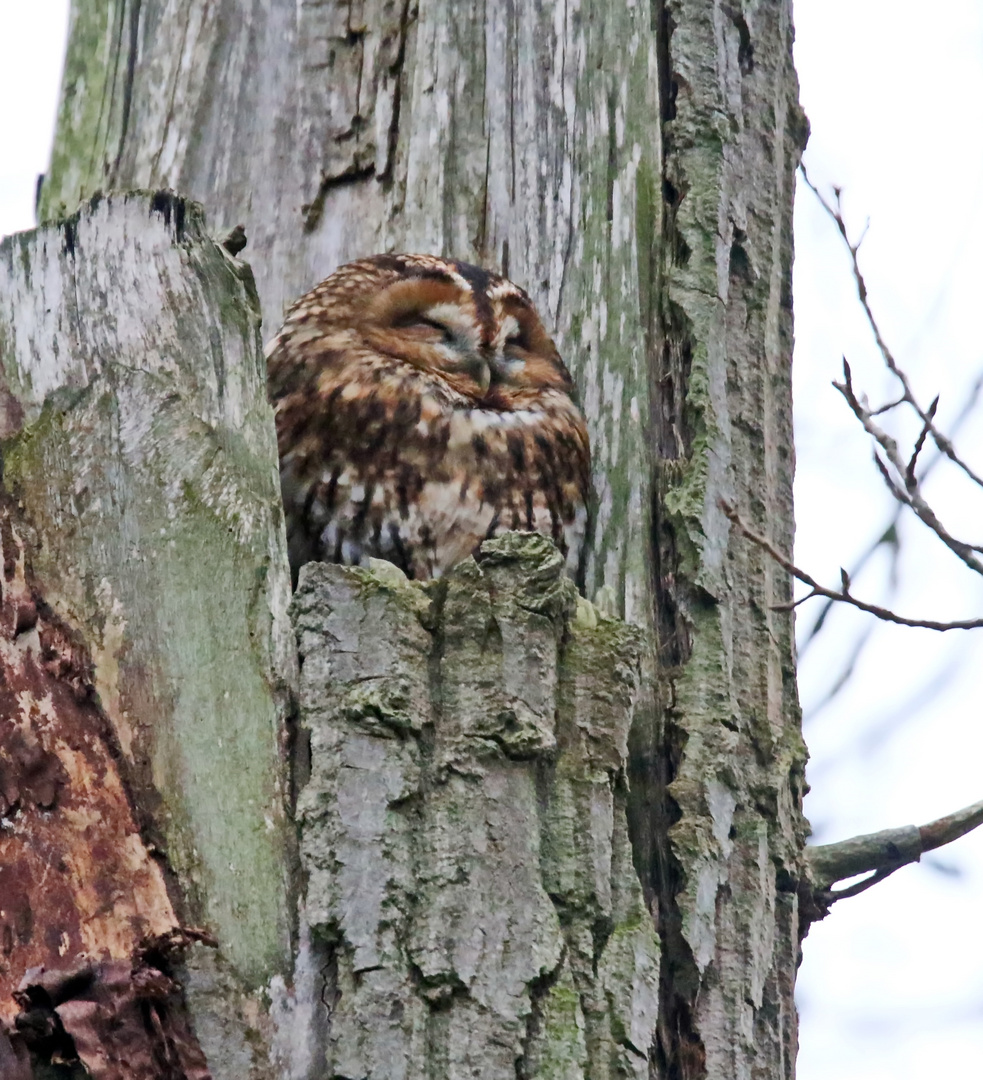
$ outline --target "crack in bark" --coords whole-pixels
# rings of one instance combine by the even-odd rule
[[[686,396],[693,354],[693,328],[685,312],[669,298],[669,282],[674,269],[687,265],[689,250],[676,225],[676,211],[688,187],[675,162],[672,129],[678,84],[673,71],[671,45],[674,26],[666,0],[653,0],[659,80],[662,133],[661,220],[660,248],[654,267],[656,304],[649,336],[651,410],[655,452],[651,515],[657,663],[660,674],[654,772],[647,777],[654,794],[646,827],[652,847],[646,886],[655,907],[662,951],[658,1029],[654,1056],[659,1076],[669,1080],[687,1080],[705,1075],[705,1051],[691,1014],[700,982],[692,953],[683,931],[683,920],[677,897],[682,888],[682,869],[673,851],[670,830],[681,817],[679,806],[669,793],[684,753],[689,732],[676,721],[675,680],[693,651],[685,612],[687,583],[681,574],[675,523],[665,505],[666,494],[692,454],[693,420],[687,415]]]
[[[160,214],[163,218],[166,226],[170,228],[173,217],[175,241],[179,243],[184,239],[187,204],[187,200],[168,189],[161,189],[152,194],[150,204],[150,212]]]
[[[720,10],[733,23],[739,34],[738,61],[740,70],[743,75],[749,75],[754,67],[754,49],[748,25],[740,4],[723,3]]]
[[[137,58],[139,45],[139,24],[142,0],[131,0],[130,15],[130,38],[126,61],[126,71],[122,91],[122,111],[119,140],[116,157],[112,167],[110,186],[117,186],[118,179],[123,151],[127,136],[131,111]],[[119,54],[121,40],[116,45]],[[122,25],[121,27],[120,40],[122,37]]]
[[[368,179],[375,175],[375,164],[361,168],[354,166],[340,175],[330,175],[323,173],[318,190],[312,201],[302,206],[301,210],[304,216],[303,227],[306,234],[315,231],[322,220],[327,196],[333,190],[343,186],[352,185]]]
[[[535,1080],[528,1069],[529,1051],[536,1036],[541,1032],[543,1021],[544,1003],[563,972],[569,947],[564,943],[558,962],[553,969],[543,972],[528,985],[530,1004],[530,1010],[526,1018],[525,1032],[520,1041],[521,1051],[515,1062],[515,1080]]]
[[[175,105],[181,72],[178,70],[173,73],[169,90],[167,108],[153,161],[152,175],[156,180],[159,175],[160,161],[168,142],[168,138],[171,125],[175,120]],[[184,57],[187,47],[187,40],[190,29],[193,9],[190,5],[186,8],[186,18],[183,25],[180,45],[176,55]]]
[[[111,114],[122,48],[123,32],[125,21],[125,3],[119,8],[119,23],[114,36],[115,40],[112,51],[113,59],[113,65],[112,78],[108,86],[104,83],[99,105],[99,111],[95,126],[95,137],[92,141],[91,148],[91,154],[88,165],[88,172],[90,176],[95,172],[104,172],[104,170],[98,170],[95,163],[99,152],[99,143],[98,134],[102,125],[103,117],[107,116],[106,142],[108,146],[108,114]]]
[[[410,16],[410,0],[405,0],[400,16],[399,35],[399,46],[395,60],[389,70],[394,80],[392,113],[387,134],[387,149],[385,166],[378,176],[379,183],[389,184],[393,178],[398,145],[404,72],[408,31]]]
[[[606,188],[606,218],[609,228],[608,232],[610,236],[611,227],[614,220],[614,190],[618,175],[617,121],[616,112],[616,91],[612,88],[608,95],[607,108],[608,134]]]

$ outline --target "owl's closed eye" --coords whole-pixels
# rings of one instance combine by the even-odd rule
[[[569,572],[576,574],[585,532],[590,463],[586,425],[573,399],[571,378],[527,294],[507,279],[468,264],[421,255],[380,255],[343,266],[295,303],[268,349],[270,395],[275,411],[290,560],[295,578],[301,564],[314,559],[356,564],[367,555],[393,561],[416,580],[436,577],[472,553],[482,541],[508,529],[536,530],[552,537],[565,555]]]

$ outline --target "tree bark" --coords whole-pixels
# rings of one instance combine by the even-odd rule
[[[180,926],[206,926],[221,944],[221,953],[194,944],[185,987],[190,1000],[206,999],[223,1058],[248,1053],[249,1031],[271,977],[289,973],[294,905],[290,829],[284,813],[286,777],[278,737],[297,667],[287,609],[290,593],[270,409],[267,404],[254,285],[250,273],[203,233],[200,210],[172,195],[139,193],[93,200],[64,222],[6,239],[0,249],[0,343],[6,561],[22,566],[4,592],[4,609],[29,602],[41,614],[41,641],[35,653],[55,679],[74,685],[82,710],[36,681],[20,738],[55,771],[56,789],[31,811],[29,796],[12,805],[14,828],[1,834],[5,926],[21,927],[5,950],[3,1011],[11,1016],[10,992],[27,969],[42,963],[50,972],[84,960],[129,960],[142,940]],[[33,668],[30,617],[11,614],[13,643],[28,653],[17,665]],[[29,756],[13,775],[27,778],[37,772]],[[73,646],[45,643],[48,627]],[[206,1052],[220,1050],[200,1028]]]
[[[499,268],[528,289],[547,319],[579,386],[592,437],[597,504],[587,590],[643,631],[640,686],[631,733],[629,818],[635,867],[662,945],[658,1025],[646,1053],[652,1077],[792,1076],[795,1050],[794,978],[800,929],[795,885],[802,875],[804,750],[799,731],[792,646],[789,577],[731,529],[718,501],[725,498],[784,551],[791,544],[791,211],[794,169],[805,135],[791,62],[790,4],[736,5],[716,0],[468,5],[445,0],[347,3],[79,0],[75,5],[57,141],[40,205],[43,216],[57,215],[97,189],[170,186],[202,201],[216,231],[244,223],[267,335],[275,330],[284,304],[348,258],[387,248],[440,252]],[[305,698],[315,753],[312,776],[326,778],[336,766],[318,759],[320,706]]]
[[[407,582],[394,567],[384,574],[313,564],[303,569],[293,608],[302,663],[301,709],[311,729],[312,774],[299,803],[302,849],[307,871],[306,920],[312,942],[297,975],[312,980],[331,1017],[304,1015],[309,1030],[295,1040],[288,1075],[390,1077],[646,1077],[658,1006],[659,944],[634,870],[625,819],[627,737],[637,690],[639,637],[620,621],[599,618],[563,575],[563,557],[545,538],[511,535],[484,545],[479,563],[464,562],[443,581],[424,587]],[[328,1067],[305,1071],[313,1048]]]

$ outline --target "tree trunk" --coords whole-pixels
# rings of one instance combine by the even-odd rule
[[[805,135],[791,62],[790,4],[735,5],[705,0],[484,5],[378,0],[361,3],[76,0],[55,151],[40,210],[50,219],[99,189],[171,187],[202,202],[216,232],[244,223],[267,336],[275,330],[284,305],[347,258],[385,249],[433,251],[499,268],[530,290],[578,382],[592,437],[597,504],[587,589],[641,630],[640,677],[630,736],[628,816],[636,872],[662,948],[657,1023],[646,1046],[625,1037],[652,1077],[791,1076],[795,1049],[794,977],[800,929],[796,893],[805,828],[801,812],[804,761],[794,683],[787,575],[730,530],[719,500],[727,499],[786,551],[791,544],[791,211],[794,169]],[[386,989],[371,1001],[405,1009],[401,1039],[426,1014],[428,1038],[408,1051],[407,1075],[465,1075],[452,1047],[486,977],[514,1002],[498,1009],[502,1062],[482,1061],[483,1075],[509,1075],[507,1060],[531,1075],[578,1075],[573,1066],[547,1066],[530,1031],[549,1031],[563,1000],[583,1032],[616,1029],[611,1001],[587,1022],[604,977],[581,968],[543,837],[550,835],[566,755],[545,741],[518,754],[502,742],[492,772],[467,765],[478,794],[462,795],[451,782],[439,798],[389,752],[438,754],[443,722],[467,728],[466,709],[433,712],[457,680],[471,677],[432,644],[478,632],[440,606],[406,639],[394,600],[353,592],[352,577],[336,576],[303,589],[296,602],[305,668],[300,701],[312,741],[311,784],[302,797],[302,844],[309,887],[300,951],[334,980],[329,993],[285,989],[277,1005],[282,1031],[302,1030],[313,1076],[330,1052],[338,1075],[384,1076],[386,1025],[359,1024],[359,948],[385,953]],[[522,962],[491,970],[434,952],[423,939],[368,946],[338,916],[337,884],[317,863],[357,843],[341,826],[341,748],[352,742],[368,757],[358,798],[381,808],[408,798],[423,838],[406,839],[407,813],[387,811],[384,831],[359,840],[368,867],[388,858],[401,890],[412,880],[439,915],[442,903],[471,906],[467,921],[444,920],[451,941],[491,928],[502,903],[527,920],[551,908],[564,933],[515,931]],[[325,694],[307,681],[309,664],[335,671],[310,621],[340,619],[353,642],[359,617],[386,627],[401,663],[434,679],[395,743],[370,724],[359,738],[339,721],[345,679]],[[461,850],[440,857],[440,813],[468,816],[491,791],[509,791],[508,823],[527,886],[504,895],[438,883]],[[618,851],[619,766],[610,751],[602,793],[615,809],[608,842]],[[609,932],[632,910],[631,890],[610,870]],[[592,1076],[600,1070],[586,1035],[572,1057]],[[227,929],[207,903],[200,910],[224,949]],[[207,833],[220,809],[204,801],[193,809]],[[423,850],[436,860],[431,878],[408,866]],[[564,708],[557,704],[555,738],[563,745]],[[488,853],[476,880],[502,866]],[[391,585],[392,597],[418,596],[413,586]],[[257,875],[256,890],[286,895]],[[348,712],[361,732],[369,713]],[[288,1068],[303,1076],[303,1051]],[[561,646],[553,666],[572,663]]]
[[[445,580],[425,588],[408,582],[393,568],[385,576],[316,564],[303,569],[294,608],[302,666],[301,705],[312,734],[312,773],[299,804],[311,945],[297,972],[330,1007],[330,1014],[304,1015],[287,1072],[290,1076],[387,1077],[645,1077],[657,1017],[660,948],[633,864],[625,822],[627,738],[638,679],[638,640],[624,623],[598,618],[563,575],[563,558],[545,538],[512,535],[484,545],[479,564],[465,562]]]
[[[5,933],[2,1012],[12,1015],[10,993],[26,970],[42,963],[50,974],[94,961],[129,959],[144,939],[183,926],[202,926],[221,943],[220,953],[194,944],[185,986],[190,1001],[205,1000],[224,1056],[248,1055],[248,1013],[260,1015],[270,978],[289,974],[294,907],[290,828],[284,814],[287,778],[278,739],[297,669],[287,611],[290,589],[255,292],[250,272],[204,234],[200,210],[168,194],[96,198],[64,222],[7,239],[0,248],[0,357],[2,365],[4,605],[12,644],[3,658],[8,690],[15,671],[28,696],[4,718],[4,809],[17,827],[0,835]],[[39,762],[52,781],[38,787]],[[207,1053],[211,1035],[198,1029]]]

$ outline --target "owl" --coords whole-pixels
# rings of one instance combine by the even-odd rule
[[[474,552],[483,541],[507,530],[537,531],[552,537],[566,558],[567,571],[576,578],[585,536],[591,457],[585,422],[573,398],[572,380],[527,294],[507,279],[474,266],[431,255],[378,255],[343,266],[295,303],[267,350],[270,396],[275,414],[290,563],[295,582],[300,566],[312,560],[357,564],[368,555],[395,563],[413,580],[435,579]]]

